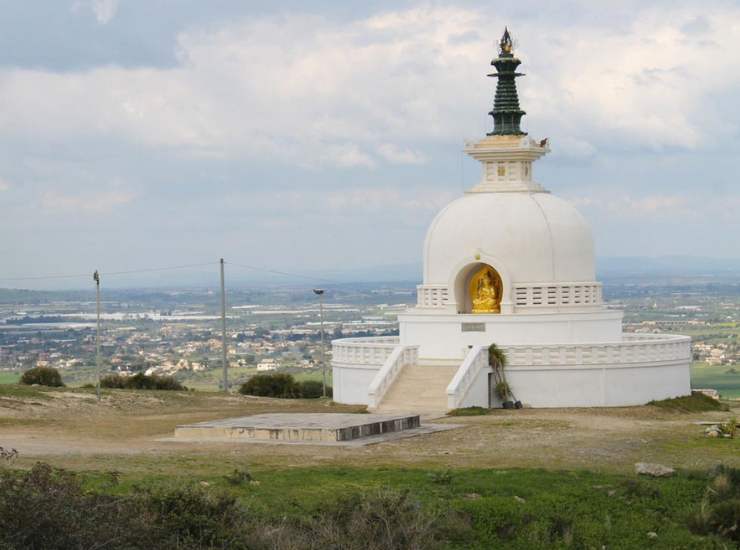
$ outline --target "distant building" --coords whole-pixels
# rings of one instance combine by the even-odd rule
[[[260,361],[257,366],[257,371],[260,372],[271,371],[276,370],[279,366],[275,360],[275,359],[268,358]]]

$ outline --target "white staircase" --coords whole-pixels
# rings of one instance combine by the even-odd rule
[[[380,412],[394,412],[443,413],[447,411],[448,405],[447,387],[460,366],[461,360],[436,360],[419,358],[417,365],[405,365],[385,394],[376,410]]]

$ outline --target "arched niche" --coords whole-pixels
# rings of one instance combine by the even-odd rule
[[[500,313],[502,304],[506,301],[508,294],[504,279],[499,271],[493,266],[484,262],[474,262],[463,267],[458,273],[454,282],[454,294],[458,313],[482,313],[493,314]],[[494,304],[488,303],[491,298]]]

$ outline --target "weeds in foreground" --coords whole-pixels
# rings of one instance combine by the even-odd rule
[[[703,535],[714,534],[731,539],[736,542],[740,542],[740,469],[720,466],[710,474],[710,480],[703,497],[696,509],[688,519],[688,527],[692,532]]]
[[[235,486],[241,485],[255,481],[253,476],[247,469],[241,468],[235,468],[232,472],[224,477],[228,484]]]
[[[0,465],[12,463],[18,456],[18,451],[13,448],[8,448],[0,447]]]
[[[232,495],[210,492],[198,486],[158,489],[137,489],[130,495],[107,495],[86,491],[76,474],[39,463],[27,472],[0,469],[0,549],[42,548],[46,550],[59,550],[71,548],[177,548],[181,550],[209,548],[288,550],[338,548],[345,550],[434,549],[443,545],[447,525],[438,515],[423,510],[419,501],[407,492],[385,490],[353,495],[335,503],[326,505],[306,519],[257,518],[249,514]],[[235,478],[243,480],[250,474],[242,469]]]

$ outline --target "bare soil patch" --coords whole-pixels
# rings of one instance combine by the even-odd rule
[[[208,469],[208,464],[245,463],[285,467],[324,464],[370,466],[580,469],[629,472],[636,462],[658,462],[681,468],[705,468],[720,463],[740,466],[740,440],[708,440],[694,421],[723,420],[740,413],[738,406],[729,412],[679,413],[650,406],[607,409],[526,409],[514,411],[496,411],[486,416],[448,418],[434,421],[461,424],[463,428],[356,448],[250,444],[225,442],[194,443],[161,440],[172,436],[176,425],[267,412],[362,412],[362,407],[338,405],[320,400],[288,400],[197,392],[172,392],[107,390],[99,404],[93,392],[81,390],[41,390],[30,393],[0,396],[0,446],[18,448],[20,465],[44,459],[60,466],[88,469],[147,469],[166,473],[187,468]]]

